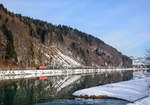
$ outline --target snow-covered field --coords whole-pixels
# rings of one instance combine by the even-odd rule
[[[145,80],[149,80],[150,78],[149,79],[147,78],[148,79],[143,79],[131,80],[123,82],[115,83],[99,86],[94,87],[81,90],[75,92],[74,91],[73,96],[81,97],[79,96],[85,97],[83,96],[88,97],[86,96],[91,97],[95,96],[97,97],[104,96],[116,98],[126,100],[131,102],[135,102],[135,101],[147,96],[148,96],[148,90],[149,90],[148,86],[148,82]]]

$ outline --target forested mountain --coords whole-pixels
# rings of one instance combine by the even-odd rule
[[[15,14],[11,12],[9,12],[1,3],[0,8],[0,66],[9,65],[10,67],[13,65],[20,67],[30,67],[34,66],[36,67],[40,65],[66,66],[82,66],[80,65],[89,66],[99,66],[130,67],[132,66],[132,60],[128,57],[124,55],[123,55],[114,48],[106,44],[101,40],[91,35],[72,28],[67,26],[61,25],[54,25],[50,23],[43,21],[22,16],[19,14]]]

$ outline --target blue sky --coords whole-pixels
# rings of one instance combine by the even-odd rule
[[[5,7],[14,12],[22,14],[22,15],[40,19],[55,24],[62,24],[67,25],[93,35],[101,39],[107,43],[108,44],[116,48],[124,54],[128,55],[129,56],[144,56],[145,52],[146,49],[150,48],[150,5],[150,0],[0,0],[0,3],[4,4]]]

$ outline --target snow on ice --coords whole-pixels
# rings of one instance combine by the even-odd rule
[[[135,101],[147,96],[148,96],[148,91],[149,87],[148,86],[148,82],[145,80],[148,80],[148,78],[146,79],[142,79],[132,80],[116,83],[109,84],[100,86],[93,87],[85,89],[80,90],[73,93],[73,96],[79,97],[81,96],[85,97],[83,96],[90,97],[95,96],[97,97],[104,96],[116,98],[126,100],[131,102],[135,102]],[[147,105],[146,103],[145,105]]]

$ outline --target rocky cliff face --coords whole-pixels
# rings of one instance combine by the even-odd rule
[[[66,66],[79,66],[83,65],[88,66],[113,66],[118,67],[116,66],[127,67],[131,67],[132,63],[131,59],[124,55],[123,55],[114,48],[106,44],[101,40],[90,35],[73,28],[61,25],[56,26],[46,22],[29,18],[30,17],[24,17],[18,14],[15,14],[8,11],[4,8],[2,4],[0,6],[0,65],[15,65],[19,67],[28,67],[42,65]]]

